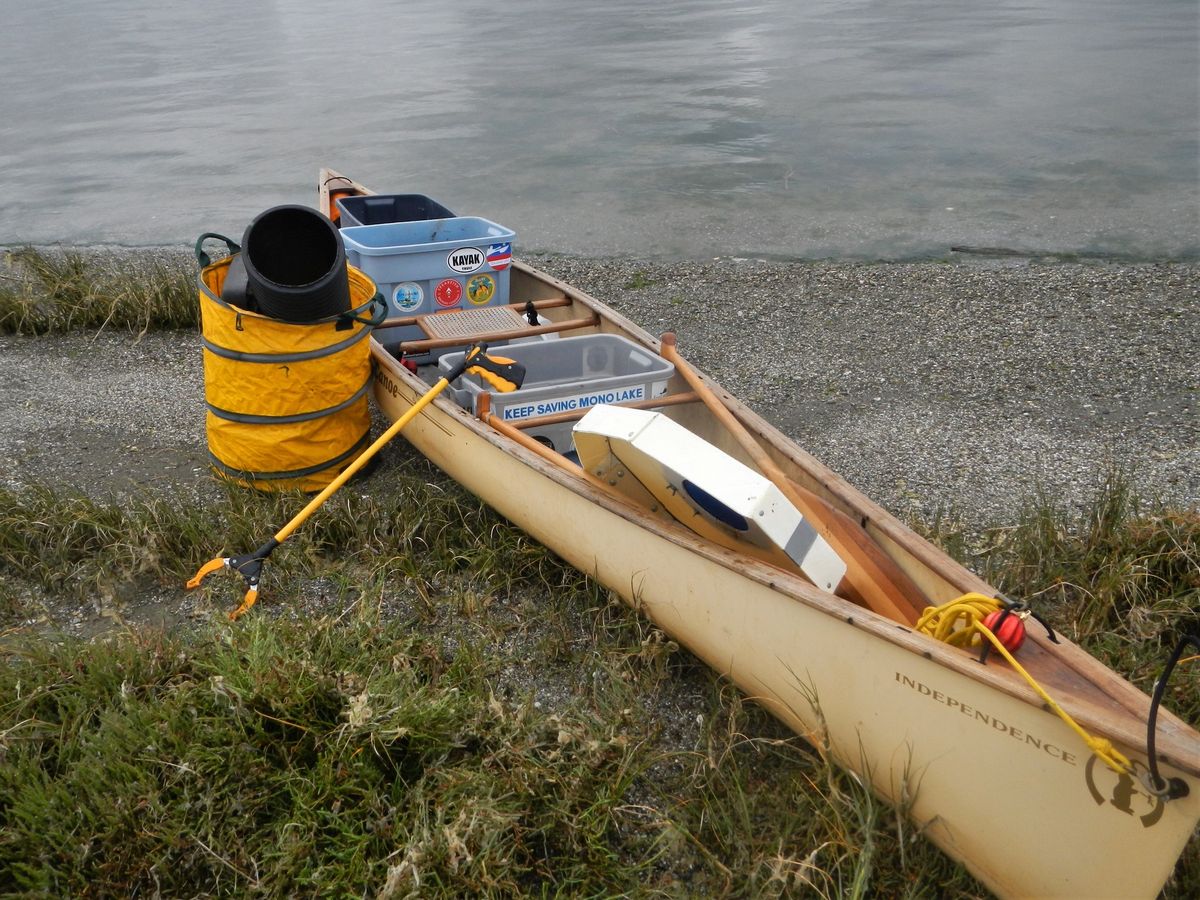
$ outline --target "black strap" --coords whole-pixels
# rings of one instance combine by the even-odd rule
[[[216,233],[207,232],[200,235],[195,244],[194,250],[197,260],[202,268],[206,268],[212,264],[212,259],[202,248],[203,243],[209,239],[219,240],[224,242],[229,250],[227,256],[239,252],[240,246],[231,239],[223,235]]]
[[[373,297],[365,303],[338,316],[339,321],[338,330],[343,330],[350,327],[355,323],[365,325],[372,329],[382,324],[387,317],[388,305],[386,300],[378,290]],[[369,317],[363,318],[361,314],[370,309]]]
[[[1008,606],[1003,609],[1000,616],[992,627],[988,629],[999,638],[999,633],[1004,623],[1010,615],[1014,615],[1014,606]],[[989,640],[983,638],[979,662],[986,665],[987,660],[994,646]]]
[[[1026,601],[1015,601],[1001,593],[996,596],[1004,605],[1003,613],[992,630],[996,632],[1010,614],[1026,613],[1045,628],[1048,640],[1056,644],[1060,643],[1053,629],[1045,619],[1031,608]],[[985,664],[993,648],[991,641],[983,640],[979,662]]]
[[[1200,635],[1188,634],[1181,638],[1169,658],[1162,675],[1156,684],[1152,697],[1148,719],[1147,744],[1147,751],[1150,774],[1150,789],[1166,799],[1177,799],[1188,796],[1189,786],[1180,778],[1163,779],[1159,773],[1155,748],[1155,740],[1158,711],[1169,679],[1187,646],[1191,644],[1200,650]]]
[[[1031,609],[1030,614],[1034,619],[1046,629],[1048,639],[1053,643],[1058,644],[1060,643],[1053,629],[1045,619],[1039,614]]]

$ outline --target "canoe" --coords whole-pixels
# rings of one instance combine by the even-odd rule
[[[909,529],[687,362],[670,337],[656,338],[598,300],[517,260],[511,260],[508,306],[497,319],[445,313],[391,320],[372,338],[375,400],[393,422],[427,394],[454,355],[480,339],[511,359],[612,342],[635,353],[648,379],[631,391],[605,390],[605,380],[572,384],[563,402],[519,404],[500,391],[446,389],[411,420],[403,436],[446,474],[569,563],[615,592],[801,736],[907,814],[925,835],[1000,897],[1153,897],[1160,891],[1200,821],[1200,733],[1161,709],[1154,739],[1160,782],[1148,777],[1149,697],[1070,641],[1032,624],[1015,659],[1083,733],[1109,745],[1127,763],[1110,768],[1080,734],[997,651],[981,664],[980,651],[948,644],[916,630],[913,611],[972,595],[996,598],[996,590]],[[733,534],[739,518],[761,516],[789,515],[783,536],[767,547]],[[824,539],[846,563],[844,578],[824,565],[806,576],[792,545],[810,548]],[[374,193],[331,170],[320,171],[320,209],[330,213],[330,186],[347,195]],[[644,469],[671,473],[696,463],[678,482],[686,492],[650,492]],[[733,482],[750,485],[752,512],[735,512],[719,492]],[[564,429],[577,437],[574,450],[561,446]],[[691,442],[704,452],[669,453]],[[800,540],[804,518],[817,532]],[[423,361],[414,371],[398,355]],[[694,516],[670,506],[686,500]],[[691,518],[706,520],[708,529],[688,526]],[[475,325],[452,329],[456,316]]]

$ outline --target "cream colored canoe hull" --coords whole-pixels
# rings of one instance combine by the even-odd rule
[[[924,834],[1002,896],[1151,897],[1158,892],[1200,818],[1200,793],[1164,804],[1092,760],[1077,736],[1053,714],[939,663],[943,648],[931,646],[930,659],[882,636],[870,612],[835,610],[824,596],[778,570],[715,547],[704,549],[630,517],[628,509],[580,491],[555,468],[508,445],[452,404],[436,400],[403,433],[421,453],[502,515],[649,616],[657,625],[845,767],[858,774],[877,794],[905,809]],[[420,393],[396,362],[380,347],[375,398],[392,420],[405,412]]]
[[[1141,778],[1115,774],[1092,756],[1080,737],[1051,712],[1006,663],[980,664],[973,655],[914,633],[913,629],[813,587],[801,577],[706,540],[526,447],[458,407],[445,392],[415,417],[402,433],[420,452],[513,523],[615,592],[908,816],[922,832],[999,895],[1015,897],[1155,897],[1200,821],[1200,733],[1164,710],[1156,732],[1160,772],[1187,785],[1188,796],[1164,802],[1144,788]],[[706,382],[785,474],[857,524],[933,604],[973,591],[995,596],[994,589],[914,533],[707,378]],[[1021,649],[1020,660],[1084,729],[1105,738],[1134,762],[1135,776],[1145,775],[1148,697],[1070,641],[1051,642],[1035,627]],[[656,353],[660,342],[600,302],[515,260],[510,288],[514,299],[564,303],[545,313],[562,325],[623,335]],[[401,416],[429,387],[373,340],[376,402],[390,419]],[[669,416],[745,463],[751,462],[734,438],[714,425],[702,404],[671,406]],[[370,191],[327,169],[320,179],[322,210],[327,210],[331,186]]]

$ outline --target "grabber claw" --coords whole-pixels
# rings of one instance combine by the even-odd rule
[[[196,588],[207,575],[221,568],[228,568],[236,571],[243,576],[247,589],[240,605],[228,615],[232,622],[250,609],[256,602],[263,563],[280,542],[273,538],[249,554],[225,558],[216,558],[205,564],[187,584],[188,588]]]
[[[206,576],[230,564],[230,558],[226,558],[218,557],[204,564],[197,572],[193,578],[186,583],[186,589],[193,589],[199,586],[202,581]]]
[[[381,448],[397,434],[446,387],[470,369],[478,372],[500,390],[509,391],[520,388],[526,370],[514,360],[485,356],[486,344],[479,343],[471,347],[462,360],[451,372],[445,374],[378,438],[346,467],[264,545],[247,555],[215,559],[205,564],[187,584],[190,589],[198,586],[204,577],[222,567],[235,570],[243,576],[247,589],[240,606],[228,616],[234,621],[251,608],[256,601],[263,563],[275,548],[286,539],[335,492],[360,470]]]
[[[229,621],[235,621],[252,607],[255,603],[257,599],[258,590],[256,586],[252,586],[247,591],[244,596],[242,603],[233,611],[228,614]]]

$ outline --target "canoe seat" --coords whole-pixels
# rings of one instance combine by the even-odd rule
[[[399,348],[404,353],[417,354],[457,347],[463,347],[477,341],[493,343],[507,343],[533,337],[551,335],[573,330],[594,328],[600,322],[595,312],[582,317],[560,321],[539,320],[539,325],[531,325],[522,314],[520,306],[514,305],[451,310],[399,319],[389,319],[385,325],[417,325],[427,338],[402,341]],[[566,297],[535,301],[532,306],[537,310],[569,305],[570,301]]]
[[[468,343],[479,334],[518,331],[529,327],[526,321],[511,305],[449,311],[422,316],[418,320],[418,325],[430,339],[456,338]]]

